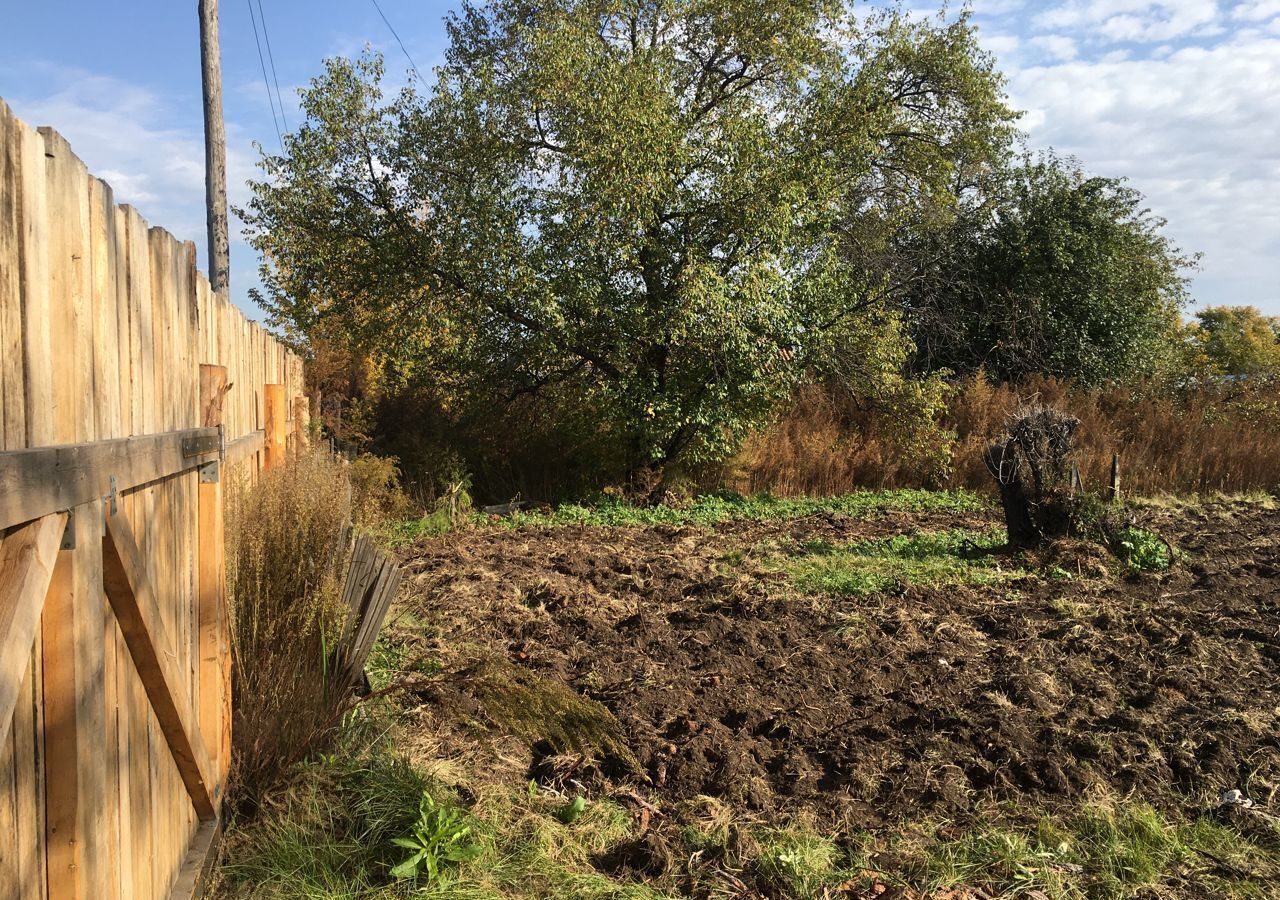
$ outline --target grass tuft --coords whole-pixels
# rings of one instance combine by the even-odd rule
[[[1004,535],[1001,529],[977,531],[958,529],[944,532],[897,536],[836,546],[827,542],[811,542],[802,546],[805,553],[787,564],[799,588],[805,592],[849,596],[858,596],[894,590],[906,585],[934,586],[958,583],[988,585],[1026,576],[1027,571],[990,552],[1004,545]]]

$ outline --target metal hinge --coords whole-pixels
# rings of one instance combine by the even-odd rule
[[[112,516],[117,515],[117,505],[118,493],[116,477],[112,475],[108,478],[109,492],[104,498],[105,514]]]
[[[218,483],[220,479],[220,460],[213,460],[200,466],[198,470],[200,483],[205,484],[209,484]]]
[[[72,550],[76,549],[75,510],[69,510],[60,546],[61,550]]]

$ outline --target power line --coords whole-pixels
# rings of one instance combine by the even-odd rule
[[[272,48],[262,6],[262,0],[257,0],[259,17],[262,24],[264,40],[267,48],[267,55],[270,65],[272,78],[275,85],[276,97],[279,107],[281,120],[284,127],[284,131],[288,132],[288,126],[284,108],[283,100],[278,81]]]
[[[405,45],[383,11],[377,0],[371,0],[375,8],[384,22],[395,38],[407,60],[408,60],[412,71],[425,88],[427,85]]]
[[[271,87],[267,74],[265,60],[263,56],[261,44],[259,38],[256,19],[253,8],[253,0],[247,0],[249,10],[262,72],[275,127],[282,153],[284,149],[280,125],[276,112],[275,99],[272,94]]]

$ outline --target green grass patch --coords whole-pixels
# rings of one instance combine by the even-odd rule
[[[670,525],[706,525],[735,520],[774,521],[825,513],[864,518],[898,512],[968,513],[991,509],[991,500],[969,491],[898,490],[865,491],[834,497],[779,498],[767,495],[746,496],[724,491],[702,496],[685,506],[638,506],[606,494],[585,502],[563,504],[548,512],[533,511],[517,512],[497,521],[510,528],[579,525],[606,527]],[[438,510],[420,518],[382,522],[374,532],[381,543],[394,547],[461,528],[489,524],[490,518],[474,510],[452,519]]]
[[[671,896],[651,887],[617,880],[596,870],[592,860],[633,836],[635,818],[624,807],[605,799],[582,800],[524,784],[503,785],[477,780],[469,783],[466,802],[455,791],[424,776],[394,749],[401,738],[383,710],[363,713],[347,726],[335,750],[298,767],[254,818],[228,827],[224,860],[212,886],[214,900],[399,900],[403,898],[545,898],[549,900],[655,900]],[[564,814],[566,806],[577,810],[572,817]]]
[[[906,585],[932,586],[958,583],[989,585],[1027,575],[1027,570],[1003,557],[990,552],[1006,543],[1003,529],[996,528],[983,531],[956,529],[942,532],[897,536],[836,546],[827,542],[811,542],[801,546],[802,553],[785,564],[801,590],[810,593],[857,596],[893,590]]]
[[[780,520],[822,513],[832,513],[861,518],[892,512],[973,512],[988,509],[991,503],[973,492],[964,491],[904,490],[858,492],[837,497],[819,498],[780,498],[767,495],[745,496],[730,492],[721,492],[703,496],[684,507],[650,507],[636,506],[615,498],[604,497],[591,504],[566,504],[546,513],[519,513],[503,521],[514,527],[525,525],[550,526],[578,524],[600,526],[634,526],[711,524],[734,520]]]
[[[979,888],[999,896],[1022,896],[1037,890],[1054,900],[1122,900],[1145,896],[1262,898],[1272,896],[1280,866],[1275,842],[1263,846],[1206,818],[1186,823],[1173,822],[1146,804],[1130,801],[1115,807],[1088,807],[1065,817],[1042,819],[1034,830],[990,826],[973,829],[959,837],[944,836],[941,828],[925,837],[903,838],[895,849],[904,854],[904,877],[921,891],[938,891],[959,886]]]

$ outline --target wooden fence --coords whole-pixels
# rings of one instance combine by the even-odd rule
[[[0,103],[0,898],[156,898],[189,896],[215,834],[230,753],[230,662],[223,578],[222,487],[231,468],[254,470],[283,458],[290,440],[306,439],[301,362],[212,290],[196,268],[194,248],[147,224],[133,208],[114,205],[111,187],[90,175],[58,133],[26,126]]]

